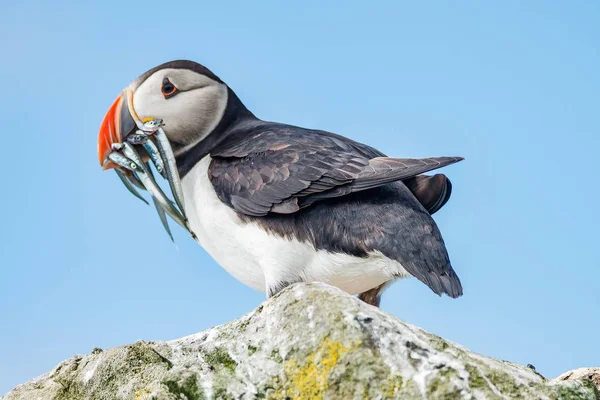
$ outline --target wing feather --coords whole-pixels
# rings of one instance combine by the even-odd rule
[[[334,251],[347,251],[351,254],[361,254],[375,249],[400,262],[406,271],[425,283],[437,294],[445,293],[455,298],[462,294],[461,282],[452,268],[441,236],[431,216],[417,207],[419,203],[407,186],[399,185],[384,186],[396,181],[407,180],[413,189],[422,194],[430,179],[419,174],[459,162],[461,157],[440,157],[415,159],[387,157],[377,150],[333,134],[271,124],[272,130],[264,129],[226,140],[210,152],[212,159],[209,171],[209,177],[219,198],[239,213],[250,217],[259,217],[271,214],[295,214],[295,218],[274,218],[280,225],[293,224],[297,232],[322,232],[304,240],[313,240],[316,248],[331,249],[331,242],[335,243]],[[354,210],[327,204],[311,205],[319,201],[347,195],[374,188],[374,196],[399,196],[393,212],[384,212],[378,205],[378,199],[364,195],[365,203],[359,195],[353,199],[352,207],[360,209],[357,221],[347,221]],[[445,176],[437,175],[430,180],[437,196],[423,196],[435,211],[447,200],[452,188]],[[355,228],[353,235],[339,235],[339,226]],[[258,218],[257,222],[269,225],[274,219]],[[296,213],[303,208],[307,208],[305,213]],[[323,236],[328,239],[319,242]]]
[[[318,201],[373,188],[420,174],[458,162],[461,157],[442,157],[414,159],[385,157],[371,148],[361,149],[357,143],[341,137],[321,134],[317,131],[307,131],[300,135],[294,132],[275,132],[263,131],[211,152],[213,159],[210,169],[210,179],[220,199],[242,213],[252,216],[263,216],[271,213],[286,214],[293,213]]]

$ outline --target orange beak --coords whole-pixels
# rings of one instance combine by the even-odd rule
[[[135,121],[139,119],[133,108],[133,92],[129,88],[124,90],[120,96],[116,99],[109,109],[104,118],[101,125],[98,138],[98,152],[99,162],[104,170],[119,167],[107,159],[112,149],[112,145],[116,143],[122,143],[129,134],[136,130],[137,126]]]

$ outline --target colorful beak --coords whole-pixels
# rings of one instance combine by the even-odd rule
[[[122,143],[128,135],[136,130],[137,126],[135,121],[139,119],[133,108],[133,92],[129,88],[124,90],[111,106],[105,116],[102,122],[99,133],[98,142],[98,155],[100,164],[104,170],[119,167],[115,163],[111,162],[108,157],[112,150],[112,145],[116,143]]]

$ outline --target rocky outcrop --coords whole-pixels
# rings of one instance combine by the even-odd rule
[[[570,381],[578,381],[584,379],[591,381],[595,386],[599,393],[600,391],[600,368],[578,368],[580,369],[573,370],[560,375],[560,376],[553,380],[553,382]]]
[[[583,373],[573,380],[560,378],[549,381],[528,367],[483,356],[401,321],[334,288],[320,284],[300,284],[287,289],[242,318],[197,334],[166,342],[141,342],[107,350],[94,349],[91,354],[75,356],[61,363],[50,372],[16,388],[1,400],[166,399],[390,399],[600,399],[593,383]]]

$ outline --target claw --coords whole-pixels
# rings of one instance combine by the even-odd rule
[[[175,161],[175,157],[168,139],[161,127],[159,126],[154,135],[157,139],[157,143],[161,158],[165,161],[164,165],[166,170],[167,177],[173,196],[183,215],[185,218],[185,208],[181,183],[177,167]]]
[[[125,174],[124,172],[117,168],[115,168],[115,171],[121,180],[122,182],[129,191],[131,193],[146,204],[149,205],[148,201],[141,196],[141,195],[136,189],[130,180]]]
[[[141,158],[133,146],[126,142],[123,145],[123,150],[126,156],[136,163],[141,165],[141,170],[137,171],[139,179],[158,204],[159,207],[163,209],[166,213],[185,229],[190,231],[185,218],[166,196],[162,189],[157,184],[152,175],[150,170],[146,168],[146,165],[142,162]]]
[[[165,169],[164,163],[161,157],[158,149],[152,140],[147,140],[143,145],[150,157],[154,165],[163,178],[168,179],[166,174]]]

